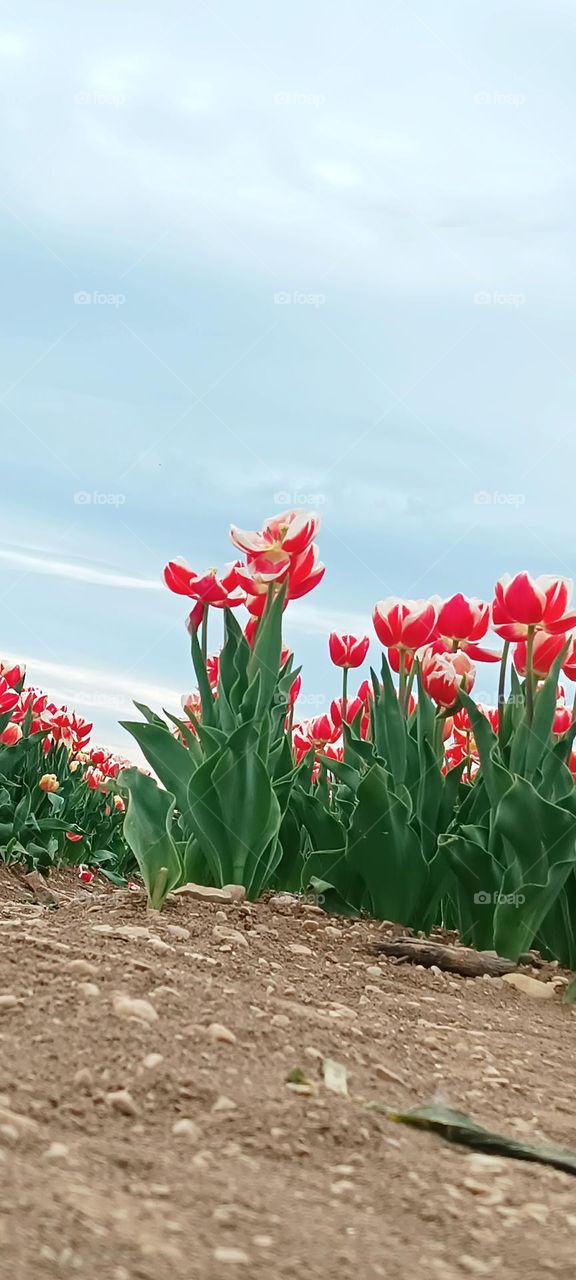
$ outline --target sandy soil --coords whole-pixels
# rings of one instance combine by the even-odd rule
[[[395,1125],[367,1105],[376,1102],[403,1109],[430,1102],[437,1093],[489,1127],[529,1140],[549,1139],[576,1150],[576,1110],[574,1097],[575,1015],[559,998],[536,1000],[495,979],[462,979],[375,959],[368,951],[379,926],[331,920],[304,905],[277,911],[271,903],[223,908],[179,899],[159,917],[147,916],[141,897],[112,890],[102,881],[85,890],[69,875],[53,882],[62,891],[58,910],[45,909],[4,868],[0,872],[0,1274],[12,1280],[219,1280],[228,1277],[369,1280],[427,1275],[447,1280],[493,1277],[574,1277],[576,1246],[576,1179],[544,1167],[468,1154],[431,1134]],[[332,1058],[348,1069],[348,1097],[335,1094],[323,1083],[323,1059]]]

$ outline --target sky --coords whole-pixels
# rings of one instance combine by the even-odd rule
[[[175,709],[193,682],[184,620],[187,602],[162,587],[165,561],[183,555],[197,571],[234,559],[228,525],[255,528],[276,511],[301,506],[321,512],[320,549],[328,570],[319,589],[287,610],[286,635],[303,667],[302,715],[324,709],[339,683],[327,660],[330,628],[370,633],[373,603],[386,596],[446,596],[458,590],[487,599],[504,570],[573,575],[575,208],[576,11],[571,0],[462,4],[460,0],[340,0],[270,4],[270,0],[169,0],[161,7],[146,0],[29,1],[25,8],[6,0],[0,22],[0,90],[3,120],[0,201],[2,296],[0,312],[0,655],[26,660],[30,679],[95,722],[95,739],[126,752],[130,741],[116,721],[130,716],[132,698]],[[493,669],[483,668],[476,681],[481,701],[492,693]]]

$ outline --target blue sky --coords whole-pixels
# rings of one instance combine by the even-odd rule
[[[172,705],[191,684],[183,602],[159,585],[165,560],[183,554],[197,570],[232,559],[228,523],[254,528],[275,511],[292,504],[317,507],[324,517],[320,545],[328,573],[318,591],[290,608],[286,632],[304,666],[304,693],[318,700],[336,691],[325,644],[329,627],[369,630],[373,602],[389,594],[418,596],[462,590],[490,598],[494,581],[505,569],[572,574],[574,425],[574,9],[568,0],[465,6],[455,0],[412,0],[402,7],[370,0],[281,7],[260,1],[180,4],[31,2],[5,6],[0,32],[3,129],[0,207],[2,269],[0,430],[3,484],[0,514],[0,652],[26,658],[31,679],[94,718],[97,738],[119,747],[132,696]],[[481,671],[476,686],[486,697],[494,681]]]

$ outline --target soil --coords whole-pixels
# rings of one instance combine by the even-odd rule
[[[552,999],[537,999],[497,978],[459,978],[373,956],[368,946],[382,935],[379,924],[329,919],[310,904],[211,905],[174,897],[160,916],[147,914],[141,894],[115,890],[99,879],[85,889],[72,872],[50,881],[61,894],[56,910],[34,902],[28,889],[3,867],[0,871],[0,1274],[14,1280],[205,1280],[372,1279],[420,1276],[447,1279],[573,1277],[576,1242],[576,1180],[546,1167],[466,1153],[430,1133],[394,1124],[371,1104],[403,1110],[441,1098],[488,1127],[527,1141],[552,1141],[576,1151],[574,1088],[575,1013],[561,1001],[561,980]],[[323,1061],[328,1057],[347,1068],[348,1096],[338,1095],[324,1084]],[[123,996],[147,1002],[132,1018]]]

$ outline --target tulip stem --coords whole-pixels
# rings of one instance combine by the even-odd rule
[[[406,655],[404,649],[401,648],[399,658],[399,691],[398,696],[400,708],[404,716],[406,713]]]
[[[503,745],[505,693],[506,670],[510,647],[510,640],[505,640],[503,647],[499,677],[498,696],[498,732],[499,746]]]
[[[347,699],[348,681],[349,669],[345,665],[342,670],[342,720],[343,726],[347,721]]]
[[[534,638],[535,628],[533,624],[529,624],[527,630],[526,653],[526,716],[527,722],[530,726],[533,718],[534,702],[534,687],[533,658]]]
[[[208,625],[209,605],[206,603],[201,625],[201,648],[202,656],[205,662],[207,657],[208,649]]]

